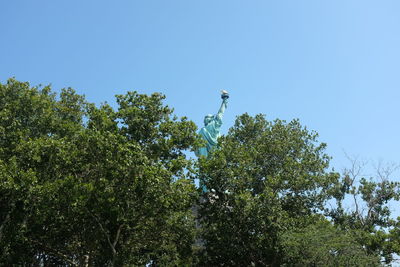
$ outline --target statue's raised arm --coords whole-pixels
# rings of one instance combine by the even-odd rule
[[[199,133],[206,142],[206,146],[201,148],[196,151],[196,156],[203,156],[208,157],[209,153],[215,148],[217,144],[217,140],[220,135],[220,129],[222,125],[222,120],[224,112],[227,107],[227,104],[229,97],[228,91],[222,90],[221,93],[222,102],[217,114],[215,115],[209,114],[205,116],[204,122],[204,126],[200,129]]]
[[[229,95],[227,91],[223,90],[221,92],[221,97],[223,100],[221,104],[220,108],[216,116],[217,118],[221,123],[222,126],[222,118],[226,108],[227,108],[227,104],[229,97]]]

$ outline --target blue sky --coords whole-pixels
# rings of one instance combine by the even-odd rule
[[[204,114],[216,112],[220,104],[219,89],[230,90],[231,97],[224,121],[223,133],[233,124],[235,117],[245,112],[252,114],[265,113],[268,119],[280,118],[288,120],[299,118],[302,123],[320,134],[320,140],[328,144],[327,152],[333,157],[332,166],[339,170],[348,165],[343,152],[373,161],[400,162],[399,122],[400,76],[400,1],[338,0],[332,1],[310,0],[299,1],[279,0],[274,1],[214,0],[190,1],[186,0],[106,1],[13,0],[0,2],[0,81],[4,82],[11,76],[34,85],[51,83],[56,90],[65,87],[72,87],[92,101],[114,103],[114,95],[136,90],[142,93],[161,92],[167,96],[167,102],[179,116],[187,116],[201,126]]]

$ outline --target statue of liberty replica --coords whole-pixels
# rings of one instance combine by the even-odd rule
[[[222,121],[223,115],[227,106],[229,95],[227,91],[223,90],[221,92],[222,103],[216,115],[209,114],[205,116],[204,121],[204,126],[200,129],[199,133],[206,143],[206,146],[198,149],[195,153],[197,157],[203,156],[208,158],[210,154],[217,146],[218,137],[220,136],[220,130],[222,125]],[[205,187],[203,182],[200,179],[200,187],[202,188],[203,192],[207,192],[207,188]]]

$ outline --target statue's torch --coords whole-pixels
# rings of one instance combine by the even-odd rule
[[[221,97],[224,101],[225,100],[229,98],[229,93],[225,90],[221,90]]]

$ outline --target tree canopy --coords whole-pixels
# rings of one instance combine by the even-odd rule
[[[85,265],[98,266],[174,262],[180,265],[190,258],[195,229],[191,209],[196,194],[191,171],[191,161],[186,158],[184,151],[192,148],[196,141],[196,126],[185,118],[178,120],[173,114],[173,110],[162,103],[164,96],[157,94],[149,96],[132,92],[117,96],[118,111],[106,104],[96,107],[70,88],[62,90],[58,98],[49,87],[39,88],[11,79],[0,87],[0,196],[1,200],[0,265],[22,264],[45,265]]]
[[[342,174],[333,171],[329,166],[330,157],[325,153],[326,144],[319,142],[317,133],[309,130],[297,120],[287,122],[280,120],[268,121],[264,115],[239,115],[227,134],[218,140],[219,147],[208,158],[192,159],[187,154],[204,144],[196,133],[197,126],[186,118],[177,118],[172,109],[163,103],[165,97],[158,93],[147,95],[131,92],[116,96],[116,108],[106,103],[99,106],[89,102],[71,88],[63,89],[59,94],[53,93],[50,86],[32,87],[27,83],[11,79],[0,85],[0,265],[43,266],[378,266],[394,261],[393,255],[400,253],[400,221],[392,218],[388,204],[399,199],[399,183],[389,180],[389,172],[382,172],[376,177],[361,177],[356,163]],[[202,179],[209,190],[205,193],[195,187],[194,179]],[[355,205],[347,205],[351,199]]]

